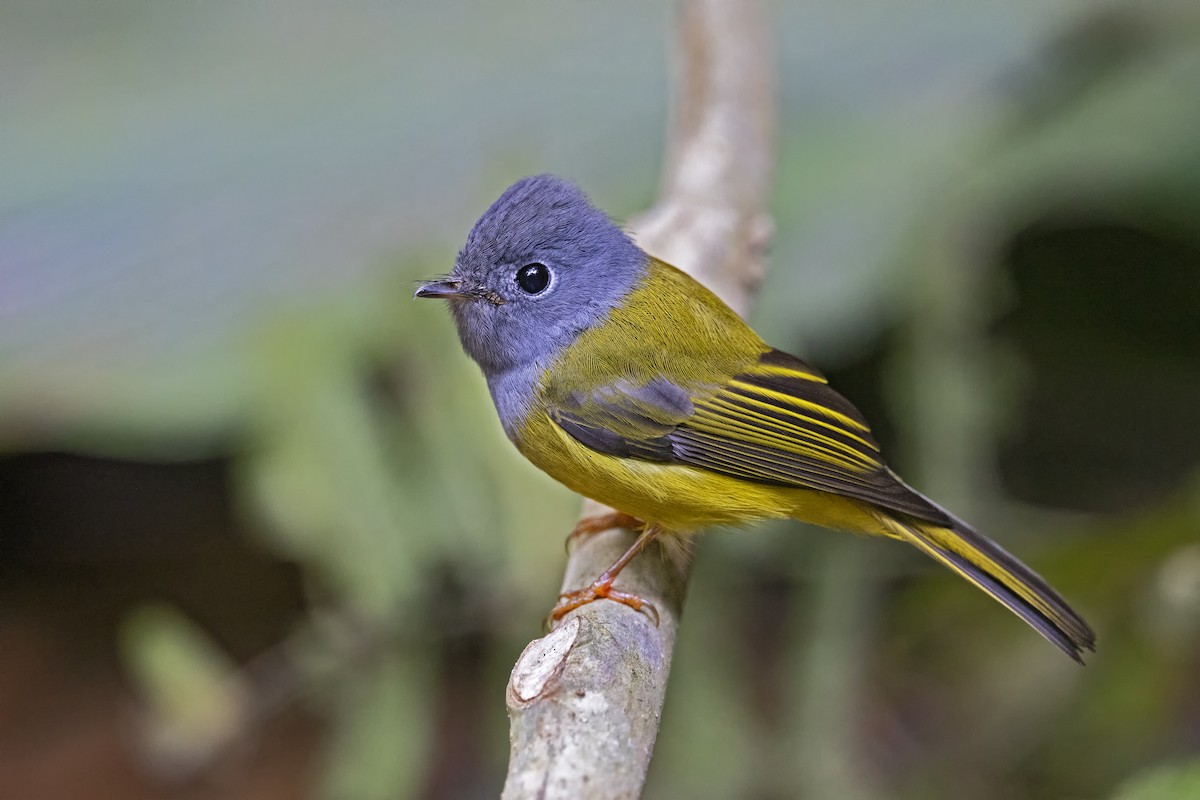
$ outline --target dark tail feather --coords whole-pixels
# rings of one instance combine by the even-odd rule
[[[1095,649],[1095,634],[1087,623],[1039,576],[998,545],[963,524],[950,528],[919,521],[902,521],[889,517],[885,522],[899,537],[909,542],[986,592],[1001,603],[1076,661],[1082,664],[1081,651]]]

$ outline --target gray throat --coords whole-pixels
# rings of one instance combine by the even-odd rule
[[[531,410],[540,377],[544,371],[542,359],[526,365],[510,369],[500,373],[487,376],[488,387],[505,432],[509,439],[516,442],[520,428]]]

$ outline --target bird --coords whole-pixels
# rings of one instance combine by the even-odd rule
[[[886,463],[864,417],[814,366],[770,346],[711,291],[682,271],[646,253],[574,184],[552,175],[534,175],[512,183],[474,224],[448,275],[421,284],[414,297],[447,300],[464,352],[480,366],[504,432],[526,459],[564,485],[615,510],[613,515],[581,522],[575,533],[625,526],[641,532],[632,546],[588,587],[561,595],[551,615],[556,620],[575,608],[606,597],[657,617],[656,610],[639,596],[613,588],[617,576],[652,540],[683,540],[714,525],[742,526],[766,519],[789,518],[829,528],[905,541],[994,598],[1078,663],[1096,644],[1093,630],[1046,581],[990,539],[905,483]]]

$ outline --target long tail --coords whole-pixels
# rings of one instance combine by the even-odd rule
[[[1039,576],[997,544],[956,519],[953,529],[915,520],[901,520],[890,516],[883,520],[896,536],[912,544],[992,596],[1077,662],[1082,663],[1081,651],[1095,649],[1095,634],[1088,624]]]

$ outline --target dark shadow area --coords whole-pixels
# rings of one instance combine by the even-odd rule
[[[251,544],[238,528],[230,503],[227,464],[221,461],[162,464],[110,460],[55,453],[10,456],[0,460],[0,796],[50,798],[110,797],[295,798],[308,791],[314,754],[320,745],[320,724],[303,710],[292,709],[267,723],[270,733],[235,761],[184,785],[161,783],[141,761],[135,746],[136,699],[126,680],[118,649],[119,628],[127,614],[146,603],[167,603],[185,614],[242,664],[284,638],[305,609],[299,569]]]
[[[1026,393],[1016,424],[1000,447],[999,462],[1006,489],[1018,500],[1050,506],[1107,512],[1146,506],[1172,493],[1195,471],[1200,450],[1200,245],[1182,236],[1116,221],[1073,221],[1046,219],[1019,232],[1012,239],[1002,261],[1016,293],[1012,310],[993,330],[1018,351],[1026,367]]]

